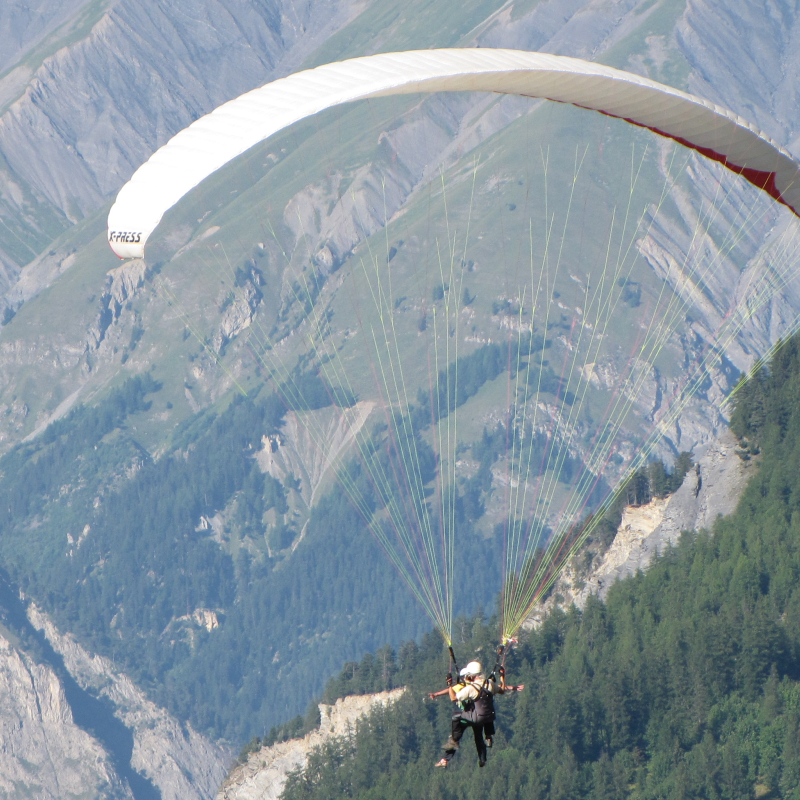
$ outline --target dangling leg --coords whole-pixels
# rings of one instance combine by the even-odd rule
[[[475,744],[478,755],[479,766],[482,767],[485,765],[487,757],[487,750],[483,732],[484,731],[484,727],[482,723],[472,723]]]
[[[460,714],[453,714],[451,721],[451,734],[449,739],[445,746],[445,749],[451,748],[454,751],[458,749],[460,745],[460,741],[463,735],[467,722]]]
[[[493,744],[493,739],[495,732],[494,720],[484,723],[484,735],[487,747],[491,748]]]
[[[460,714],[454,714],[451,721],[451,734],[448,740],[443,746],[445,752],[443,758],[434,766],[441,767],[446,767],[448,763],[453,757],[456,751],[460,746],[460,739],[462,738],[466,724]]]

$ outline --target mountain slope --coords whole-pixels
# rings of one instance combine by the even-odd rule
[[[3,523],[2,559],[30,594],[87,648],[120,660],[141,686],[198,729],[234,741],[297,714],[339,666],[381,643],[420,635],[428,623],[328,476],[310,509],[288,473],[271,482],[252,465],[266,438],[291,435],[264,411],[273,389],[258,333],[287,326],[278,361],[287,369],[312,362],[292,285],[305,273],[326,278],[315,310],[332,310],[337,335],[348,331],[344,280],[380,252],[406,280],[419,263],[431,264],[429,276],[397,306],[414,369],[412,399],[428,380],[419,327],[437,301],[437,232],[449,218],[461,236],[470,205],[470,179],[477,174],[472,232],[493,234],[474,246],[463,282],[470,296],[461,354],[476,352],[509,323],[500,310],[516,297],[513,281],[496,278],[502,251],[504,278],[529,261],[531,220],[541,223],[540,133],[570,145],[590,128],[579,111],[547,111],[526,99],[459,96],[376,101],[312,120],[246,155],[172,210],[146,264],[119,265],[106,247],[104,218],[110,198],[136,165],[178,129],[217,103],[296,67],[373,51],[458,44],[536,48],[626,67],[722,101],[790,145],[800,125],[789,87],[797,67],[794,12],[751,3],[723,9],[713,2],[474,2],[460,15],[437,3],[322,4],[198,2],[174,8],[131,3],[91,4],[69,18],[77,39],[61,38],[55,6],[42,32],[20,34],[34,77],[9,72],[0,87],[11,103],[0,118],[2,217],[11,233],[0,234],[9,307],[0,336],[0,442],[14,464],[39,464],[63,442],[76,442],[39,494],[23,492],[30,505]],[[723,187],[740,207],[762,211],[763,227],[745,231],[716,282],[708,286],[657,364],[646,364],[646,391],[626,434],[638,442],[696,352],[709,345],[731,299],[743,296],[788,222],[751,193],[695,161],[669,194],[669,219],[638,241],[635,280],[646,299],[658,293],[671,264],[683,264],[700,206]],[[718,405],[744,371],[794,325],[800,305],[796,287],[788,286],[757,312],[663,443],[662,456],[710,440],[726,421]],[[463,407],[461,479],[490,474],[467,527],[464,570],[503,517],[503,457],[485,465],[470,446],[506,418],[507,381],[487,379]],[[104,412],[128,376],[147,373],[159,387],[99,435],[78,426],[92,408]],[[598,262],[607,207],[597,208],[571,243],[570,265]],[[612,136],[590,177],[599,187],[624,183],[630,151]],[[244,409],[252,415],[234,458],[211,432]],[[671,150],[655,147],[642,162],[649,189],[660,186]],[[461,611],[496,598],[498,566],[494,561]],[[561,315],[580,307],[577,265],[558,288]],[[345,349],[361,400],[370,401],[374,386],[355,349]],[[619,377],[612,362],[586,372],[601,399]],[[702,240],[712,254],[739,225],[732,216]],[[572,177],[574,150],[553,163],[554,173]],[[68,425],[43,431],[75,409]],[[745,46],[737,33],[743,26],[753,31]],[[553,348],[556,364],[568,342]]]
[[[57,20],[69,16],[63,25],[74,28],[66,39],[52,38],[53,52],[28,50],[23,58],[30,62],[0,77],[0,96],[5,99],[0,125],[0,184],[5,186],[0,216],[4,222],[0,240],[8,287],[19,270],[46,247],[57,234],[103,205],[144,159],[180,129],[223,102],[293,69],[312,49],[359,11],[358,4],[284,4],[266,2],[242,5],[200,1],[180,8],[122,2],[95,2],[74,8],[60,4],[42,4]],[[43,35],[21,32],[20,46],[30,46]]]
[[[498,700],[500,733],[485,770],[478,769],[470,746],[462,746],[454,769],[445,772],[432,769],[447,731],[448,704],[427,704],[420,699],[424,690],[436,687],[447,662],[446,654],[433,651],[409,660],[410,650],[401,651],[409,697],[389,713],[377,711],[354,735],[315,753],[305,771],[290,778],[283,798],[471,796],[574,798],[661,797],[794,798],[800,761],[797,740],[800,687],[800,589],[800,531],[797,524],[800,486],[794,466],[800,453],[800,409],[795,388],[800,377],[800,341],[794,338],[740,394],[733,420],[733,430],[762,455],[735,514],[717,521],[712,532],[687,532],[643,572],[613,585],[605,602],[590,597],[583,611],[556,612],[516,648],[508,662],[509,679],[526,683],[524,694]],[[382,684],[371,659],[349,667],[329,689],[334,693]],[[473,634],[456,649],[463,661],[474,654],[491,664],[491,628],[474,623]]]
[[[8,797],[61,798],[67,796],[139,800],[210,797],[224,775],[231,753],[213,744],[145,699],[142,693],[107,660],[90,656],[68,636],[62,636],[45,614],[21,597],[3,574],[0,578],[0,679],[4,687],[0,726],[0,749],[2,753],[1,788]]]

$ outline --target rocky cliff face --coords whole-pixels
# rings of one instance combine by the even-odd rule
[[[79,12],[89,4],[89,0],[66,0],[62,3],[51,0],[39,0],[31,3],[6,3],[0,10],[0,72],[4,72],[16,66],[21,58],[29,52],[31,48],[39,45],[55,33],[62,32],[58,29],[68,26]]]
[[[727,432],[717,440],[707,445],[696,456],[696,469],[689,472],[681,487],[666,499],[655,499],[642,507],[626,507],[616,536],[597,564],[587,571],[579,568],[580,554],[567,565],[555,584],[550,597],[531,616],[525,626],[535,628],[555,606],[567,608],[573,604],[582,609],[591,594],[604,598],[613,583],[646,568],[655,555],[677,541],[682,531],[710,529],[718,516],[732,513],[754,468],[754,462],[745,462],[736,455],[736,443],[731,433]]]
[[[0,341],[0,443],[4,449],[41,428],[116,376],[124,363],[135,371],[167,359],[181,331],[156,327],[170,313],[139,262],[111,270],[102,260],[103,219],[90,220],[138,164],[180,128],[226,99],[297,68],[318,46],[377,0],[266,1],[194,0],[178,4],[39,0],[35,5],[6,4],[0,11],[0,294],[9,294],[13,310],[53,285],[59,298],[37,315],[18,314]],[[487,16],[461,44],[532,49],[599,60],[634,70],[727,105],[791,147],[800,131],[796,79],[800,66],[797,9],[775,3],[660,0],[547,0],[505,3]],[[283,213],[285,226],[312,255],[313,263],[327,276],[365,238],[411,205],[430,179],[518,119],[527,107],[515,99],[450,97],[425,99],[381,132],[378,158],[355,167],[348,185],[340,175],[321,175],[293,195]],[[681,450],[706,442],[698,486],[695,474],[669,502],[626,512],[623,528],[595,574],[586,580],[569,569],[554,593],[581,605],[591,591],[604,594],[611,582],[642,567],[684,528],[706,525],[731,508],[746,471],[732,453],[732,443],[708,444],[725,422],[716,405],[728,387],[725,371],[713,373],[702,405],[691,408],[667,433]],[[0,716],[10,761],[0,767],[10,786],[34,786],[34,778],[55,798],[81,784],[112,794],[125,783],[94,740],[71,722],[48,672],[8,645],[8,698],[25,697],[24,710],[12,703]],[[133,738],[132,763],[167,797],[207,796],[215,786],[226,755],[163,714],[105,660],[92,657],[33,612],[33,618],[81,685],[105,698]],[[677,218],[653,230],[638,245],[652,272],[681,294],[687,282],[679,267],[690,244],[695,205],[676,191]],[[311,505],[327,464],[296,425],[284,440],[265,444],[261,466],[278,479],[300,478],[297,508]],[[787,289],[754,317],[730,356],[736,368],[745,369],[793,324],[800,295]],[[228,386],[214,365],[193,353],[184,375],[176,376],[182,398],[193,411],[219,397]],[[746,294],[750,274],[763,267],[764,244],[775,231],[747,232],[749,260],[745,265],[728,263],[711,293],[720,301]],[[213,321],[208,337],[217,350],[247,330],[260,302],[254,288]],[[650,364],[641,416],[652,418],[672,389]],[[725,317],[725,306],[702,297],[706,323],[693,322],[692,334],[713,342],[714,320]],[[700,164],[694,172],[701,197],[716,192],[714,176]],[[327,419],[332,450],[340,453],[346,445],[342,427]],[[673,345],[677,364],[689,357],[696,342],[689,336]],[[27,383],[48,403],[32,409],[18,387]],[[590,379],[614,385],[614,371],[598,363]],[[378,31],[366,51],[392,46]],[[153,338],[133,352],[143,326]],[[57,718],[63,747],[51,744]],[[175,419],[164,410],[164,431]],[[75,239],[56,241],[67,230]]]
[[[234,768],[228,776],[216,796],[216,800],[278,800],[289,772],[305,766],[309,752],[330,738],[343,736],[353,729],[359,720],[377,706],[395,702],[404,694],[405,688],[370,695],[352,696],[337,700],[334,705],[319,704],[321,720],[319,728],[302,738],[279,743],[250,754],[246,762]]]
[[[219,785],[231,756],[230,751],[223,746],[212,744],[188,725],[179,722],[146,698],[127,676],[117,671],[108,659],[89,654],[68,635],[62,635],[34,603],[28,606],[28,616],[32,625],[44,635],[53,648],[62,658],[66,669],[83,690],[106,701],[116,718],[132,733],[133,744],[129,767],[150,781],[164,800],[199,800],[210,797]]]
[[[62,635],[43,612],[20,595],[4,574],[0,574],[0,795],[9,798],[49,798],[82,797],[94,800],[149,800],[153,798],[210,798],[218,786],[232,755],[226,748],[214,745],[145,699],[142,693],[106,659],[91,658],[71,637]]]
[[[62,684],[52,669],[37,663],[11,643],[7,636],[0,636],[0,795],[10,798],[36,797],[41,800],[59,800],[68,796],[106,799],[134,800],[130,789],[117,775],[108,754],[98,742],[76,724]]]
[[[153,8],[118,0],[107,7],[96,7],[70,43],[45,58],[20,95],[0,117],[0,190],[0,215],[14,230],[15,247],[0,230],[0,274],[5,263],[6,287],[13,285],[23,264],[29,265],[7,297],[13,309],[76,265],[76,253],[47,249],[53,236],[109,199],[136,166],[178,129],[224,100],[295,68],[319,45],[373,4],[348,0],[316,0],[299,6],[277,2],[239,6],[220,0],[196,0],[181,9]],[[595,59],[641,72],[725,103],[788,143],[800,127],[800,118],[790,101],[796,14],[759,4],[720,9],[712,2],[686,5],[680,2],[631,0],[611,5],[597,0],[548,0],[531,5],[510,1],[491,14],[459,43],[468,46],[519,47]],[[299,250],[308,248],[323,273],[338,266],[359,242],[382,227],[386,218],[403,212],[432,177],[474,150],[530,108],[516,98],[449,96],[425,99],[381,132],[378,156],[348,177],[332,173],[304,187],[287,203],[283,219]],[[676,196],[681,214],[669,225],[654,228],[638,245],[653,270],[680,294],[685,281],[679,268],[691,243],[695,206]],[[743,371],[792,325],[800,295],[789,287],[755,315],[728,356],[733,366]],[[685,450],[715,434],[724,422],[712,405],[729,387],[724,375],[716,370],[708,402],[669,427],[671,444]],[[731,299],[746,292],[751,271],[764,268],[758,256],[765,237],[754,236],[749,269],[725,260],[714,296]],[[250,325],[258,301],[252,291],[229,306],[210,339],[216,350]],[[58,343],[65,382],[83,381],[105,353],[76,369],[75,350],[85,343],[64,340]],[[725,31],[744,23],[755,33],[741,59],[709,58],[708,52],[732,51]],[[694,323],[693,332],[705,342],[714,343],[714,320],[724,318],[728,308],[710,303],[711,319]],[[672,388],[664,377],[655,376],[647,390],[655,398],[668,397]],[[696,182],[713,195],[717,179],[699,164]],[[692,357],[690,343],[675,340],[676,359]],[[707,22],[718,11],[728,27]],[[61,13],[43,5],[54,21]],[[33,32],[19,39],[33,42]],[[37,354],[49,345],[38,342]]]

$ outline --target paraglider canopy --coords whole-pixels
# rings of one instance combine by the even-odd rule
[[[472,48],[431,50],[381,54],[328,64],[281,79],[229,101],[180,132],[140,167],[120,192],[108,218],[108,243],[120,258],[144,257],[145,244],[166,211],[208,176],[261,141],[296,122],[331,107],[356,100],[419,92],[470,91],[503,93],[554,100],[620,118],[674,140],[726,166],[798,213],[800,206],[800,174],[797,161],[784,149],[737,115],[707,101],[640,76],[574,58],[514,50]]]
[[[800,206],[798,163],[776,144],[726,109],[639,76],[570,58],[506,50],[462,49],[383,54],[318,67],[249,92],[194,123],[154,154],[122,189],[109,215],[109,242],[119,257],[140,257],[166,211],[206,178],[260,142],[303,118],[349,101],[423,92],[474,91],[548,99],[587,110],[536,102],[518,104],[543,109],[537,116],[570,118],[558,131],[551,162],[547,121],[531,122],[525,148],[517,139],[505,163],[481,158],[427,195],[425,214],[396,214],[408,198],[387,204],[384,183],[373,225],[365,223],[353,200],[363,251],[346,241],[347,262],[333,266],[329,246],[312,253],[323,239],[301,213],[277,233],[270,205],[299,212],[277,198],[293,184],[271,173],[268,210],[249,200],[237,209],[260,220],[246,235],[211,239],[221,227],[209,225],[187,258],[187,280],[193,283],[207,266],[221,314],[229,308],[248,328],[247,345],[300,430],[450,646],[457,575],[464,586],[479,560],[493,589],[501,577],[502,642],[498,663],[533,609],[598,525],[609,523],[627,482],[649,467],[651,455],[743,330],[796,275],[797,223],[775,226],[775,199],[796,213]],[[211,338],[191,330],[216,362],[230,325]],[[751,244],[776,229],[769,252],[753,260]],[[154,274],[154,282],[166,301],[180,309],[179,297]],[[325,236],[343,229],[342,217],[329,210]],[[629,174],[620,158],[624,131],[631,140]],[[481,440],[468,444],[478,420],[492,420]],[[342,181],[334,179],[328,200],[343,205]],[[582,126],[613,131],[604,138],[586,137]],[[684,201],[682,170],[699,208]],[[660,135],[684,146],[649,148]],[[251,235],[268,229],[275,242],[266,246]],[[763,336],[747,352],[762,352],[770,341]],[[473,225],[473,203],[481,204],[480,224]],[[761,190],[741,194],[743,179]],[[268,285],[271,298],[261,306],[261,287]],[[726,168],[742,179],[720,180]],[[272,282],[262,282],[261,257]],[[217,194],[206,206],[222,207]],[[514,186],[501,195],[500,181]]]

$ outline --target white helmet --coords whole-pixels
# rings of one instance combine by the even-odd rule
[[[467,676],[472,677],[479,675],[481,673],[482,669],[480,662],[472,661],[465,666],[460,672],[460,676],[465,677]]]

